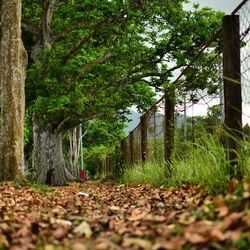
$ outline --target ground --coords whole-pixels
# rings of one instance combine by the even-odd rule
[[[211,197],[205,191],[193,186],[188,185],[178,189],[155,188],[145,185],[133,186],[107,182],[92,181],[84,183],[73,183],[68,186],[54,188],[42,186],[20,187],[11,183],[0,183],[0,249],[16,249],[20,250],[31,249],[43,249],[48,250],[63,249],[86,250],[111,250],[140,249],[144,250],[185,249],[250,249],[250,182],[245,182],[243,186],[235,191],[235,181],[231,185],[232,193],[222,196]]]

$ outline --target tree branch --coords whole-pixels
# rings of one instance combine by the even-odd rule
[[[21,25],[23,30],[32,34],[35,36],[38,36],[40,32],[39,29],[39,25],[36,23],[25,21],[27,20],[22,20],[22,24]]]
[[[76,43],[68,52],[63,58],[62,60],[62,64],[66,64],[71,57],[82,47],[82,45],[86,43],[90,37],[92,35],[104,24],[106,24],[108,20],[108,18],[105,18],[105,19],[99,22],[91,27],[89,27],[89,30],[91,30],[90,34],[88,36],[80,38]]]
[[[143,73],[136,76],[129,76],[117,82],[117,84],[121,84],[128,83],[126,82],[133,83],[141,80],[145,80],[142,78],[151,77],[162,77],[166,76],[169,72],[172,72],[186,65],[184,65],[184,64],[182,65],[178,65],[171,68],[163,72],[153,72]]]
[[[42,33],[42,42],[44,49],[50,49],[51,47],[51,24],[55,8],[56,5],[58,0],[45,0],[43,4],[43,13],[41,25]]]
[[[82,67],[81,69],[83,72],[87,72],[91,71],[92,67],[95,65],[99,64],[103,62],[112,56],[112,52],[108,51],[110,52],[108,52],[101,56],[91,61]]]

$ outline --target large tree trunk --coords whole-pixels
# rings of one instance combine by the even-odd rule
[[[24,166],[24,142],[23,138],[25,106],[25,94],[24,92],[25,76],[27,61],[27,55],[21,39],[21,0],[2,0],[2,16],[1,21],[2,29],[2,33],[0,57],[0,73],[1,99],[1,131],[0,135],[1,139],[0,148],[0,180],[14,180],[22,173]]]
[[[33,160],[34,168],[36,169],[37,177],[37,182],[41,184],[56,185],[63,185],[66,183],[65,162],[63,157],[62,144],[62,136],[52,129],[52,126],[49,124],[45,126],[40,124],[37,119],[33,119],[33,131],[34,145]]]

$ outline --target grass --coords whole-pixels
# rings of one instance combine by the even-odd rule
[[[230,164],[228,163],[226,152],[221,141],[221,132],[219,134],[212,135],[203,131],[196,141],[195,143],[186,141],[176,145],[177,149],[173,155],[172,164],[149,162],[144,165],[136,165],[131,168],[126,168],[122,180],[126,183],[140,184],[145,183],[158,187],[163,185],[168,186],[178,187],[184,184],[194,184],[199,185],[209,190],[213,193],[224,193],[228,188],[228,182],[230,178],[229,173]],[[239,162],[241,170],[245,178],[250,178],[250,141],[246,140],[238,143],[240,144]]]
[[[44,184],[40,184],[28,181],[27,180],[23,178],[24,181],[20,182],[19,180],[19,182],[15,182],[14,186],[16,187],[14,188],[32,188],[34,191],[43,195],[45,195],[49,193],[55,193],[56,191],[50,186]]]
[[[158,187],[164,185],[166,181],[165,178],[165,166],[160,164],[156,162],[150,162],[143,165],[137,165],[132,168],[126,168],[124,172],[123,179],[124,183],[144,184],[149,184]]]

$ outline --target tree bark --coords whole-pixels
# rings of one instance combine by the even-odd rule
[[[42,125],[41,121],[33,117],[33,135],[34,141],[33,162],[33,166],[36,171],[37,177],[37,182],[41,184],[56,185],[64,185],[66,182],[65,163],[63,155],[62,144],[62,136],[53,130],[50,124],[46,125]]]
[[[69,169],[68,169],[71,174],[75,179],[79,178],[79,165],[80,147],[80,142],[79,144],[80,136],[80,127],[78,126],[69,131],[68,130],[69,144],[69,150],[68,154],[69,164]]]
[[[33,166],[36,171],[37,178],[37,182],[42,184],[55,185],[64,185],[66,181],[65,163],[63,155],[62,144],[62,137],[51,124],[43,124],[42,118],[38,118],[34,114],[33,121],[33,139],[34,143],[33,154]],[[52,46],[51,29],[51,23],[55,7],[57,0],[46,0],[42,2],[42,7],[43,11],[40,25],[38,34],[39,34],[36,38],[35,44],[31,53],[34,61],[38,61],[42,60],[38,53],[44,50],[50,50]]]
[[[27,54],[22,42],[21,35],[21,0],[2,0],[2,16],[1,20],[2,24],[2,33],[0,57],[0,75],[1,97],[1,130],[0,135],[1,139],[0,146],[0,180],[14,180],[23,172],[24,164],[24,138],[23,140],[25,105],[25,94],[24,89],[26,73],[27,59]]]

